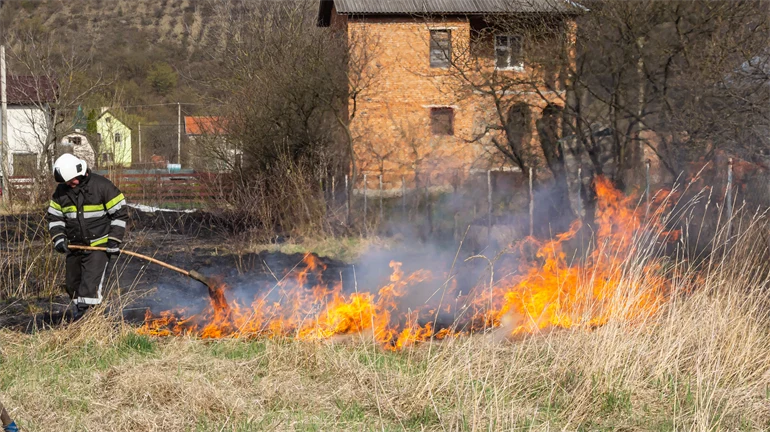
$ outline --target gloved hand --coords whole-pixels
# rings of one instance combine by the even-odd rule
[[[18,426],[12,421],[11,423],[3,427],[4,431],[5,432],[19,432]]]
[[[54,244],[54,250],[59,253],[64,254],[69,253],[70,251],[68,247],[68,241],[66,238],[62,237],[58,239],[57,239]]]
[[[116,255],[120,253],[120,247],[121,243],[115,240],[109,239],[106,245],[106,253],[111,256]]]

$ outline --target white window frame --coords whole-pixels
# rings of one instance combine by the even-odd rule
[[[511,39],[515,38],[519,40],[519,56],[521,57],[523,51],[522,42],[523,38],[519,35],[507,34],[496,34],[494,37],[494,55],[495,69],[505,71],[517,71],[519,72],[524,71],[524,65],[523,60],[519,60],[518,64],[512,65]],[[498,67],[498,51],[503,50],[508,52],[508,66],[502,67]],[[505,37],[508,43],[504,46],[498,44],[498,37]]]

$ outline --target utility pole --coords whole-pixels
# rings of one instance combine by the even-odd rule
[[[1,105],[0,109],[1,121],[0,133],[2,136],[2,140],[0,143],[0,168],[2,171],[2,198],[3,202],[7,202],[8,187],[7,170],[8,166],[6,162],[8,149],[7,142],[8,133],[7,122],[7,109],[6,74],[5,47],[4,45],[0,47],[0,101]]]
[[[141,127],[141,123],[139,123],[138,126],[138,153],[139,161],[141,164],[142,160],[142,142]]]
[[[181,117],[181,103],[178,102],[178,131],[177,152],[177,163],[181,165],[181,132],[182,128]]]

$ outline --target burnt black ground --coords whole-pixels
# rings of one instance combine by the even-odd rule
[[[123,315],[128,322],[141,323],[148,307],[154,314],[164,310],[183,307],[192,312],[201,311],[208,303],[208,290],[204,284],[176,272],[136,258],[122,256],[111,260],[108,288],[111,292],[113,304],[124,302]],[[242,302],[275,285],[276,280],[306,267],[303,263],[304,254],[263,253],[231,254],[220,255],[215,248],[196,248],[191,251],[178,250],[163,252],[167,248],[151,248],[131,249],[187,270],[193,269],[209,277],[221,280],[229,286],[226,292],[229,301],[238,298]],[[0,307],[0,327],[10,328],[21,331],[30,331],[60,324],[69,306],[69,298],[64,294],[51,298],[10,301]],[[336,283],[342,275],[343,284],[347,285],[345,276],[353,267],[342,262],[321,258],[327,269],[321,272],[323,280],[330,284]],[[311,277],[309,283],[319,283],[316,277]]]
[[[296,279],[297,273],[305,268],[304,253],[286,254],[277,252],[244,253],[222,252],[233,249],[221,235],[215,235],[217,228],[205,215],[181,214],[155,212],[146,214],[134,210],[131,214],[132,231],[126,248],[155,258],[186,270],[195,270],[208,277],[220,278],[227,285],[226,296],[229,301],[237,301],[242,305],[250,305],[254,299],[268,294],[270,299],[280,301],[280,290],[275,287],[283,279]],[[434,275],[433,280],[413,287],[401,300],[402,308],[413,310],[440,291],[450,273],[463,294],[481,280],[489,278],[486,259],[464,261],[462,255],[455,261],[456,251],[416,244],[394,250],[379,250],[366,253],[353,264],[323,257],[318,260],[326,267],[318,275],[312,272],[303,290],[322,283],[331,286],[341,282],[345,292],[361,291],[375,292],[389,281],[392,270],[389,264],[393,260],[404,263],[402,268],[407,275],[419,269],[430,269]],[[108,288],[112,307],[119,306],[125,320],[135,324],[141,323],[148,308],[154,315],[164,310],[184,308],[190,314],[200,312],[209,304],[208,290],[204,284],[183,275],[137,258],[122,256],[111,261]],[[9,300],[0,305],[0,327],[29,332],[61,325],[63,318],[72,319],[67,314],[69,302],[62,286],[61,294],[54,297],[22,300]],[[21,223],[14,221],[17,226],[34,225],[35,217],[28,217]],[[288,288],[298,289],[295,285],[289,284]],[[497,271],[496,278],[504,275]]]

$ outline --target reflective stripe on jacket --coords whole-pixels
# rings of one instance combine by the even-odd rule
[[[61,236],[65,236],[71,243],[94,246],[104,245],[110,238],[120,242],[123,238],[128,218],[125,197],[111,181],[100,175],[89,172],[82,183],[75,188],[71,188],[65,184],[59,184],[56,189],[49,204],[47,215],[49,231],[54,242]]]

